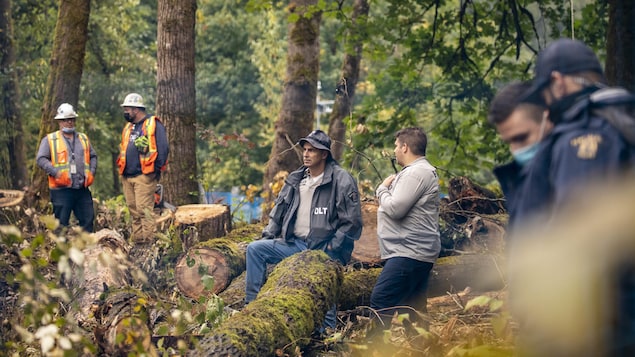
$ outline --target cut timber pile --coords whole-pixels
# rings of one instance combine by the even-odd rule
[[[217,294],[225,289],[233,279],[242,273],[245,269],[245,251],[236,243],[227,239],[214,239],[198,244],[181,257],[178,261],[175,267],[175,277],[177,285],[182,293],[188,297],[196,299],[205,294],[206,288],[202,281],[203,276],[208,275],[214,277],[214,285],[209,293]]]
[[[228,356],[239,357],[284,355],[279,353],[294,353],[296,346],[301,348],[309,343],[311,333],[323,323],[326,312],[336,300],[342,281],[341,266],[330,260],[324,252],[312,250],[296,254],[280,262],[269,277],[256,299],[239,312],[224,322],[209,335],[201,339],[196,349],[190,352],[187,356]]]
[[[232,219],[229,206],[218,204],[193,204],[187,205],[179,206],[175,213],[175,223],[178,232],[184,244],[184,250],[187,250],[199,242],[203,242],[213,238],[222,237],[232,230]]]

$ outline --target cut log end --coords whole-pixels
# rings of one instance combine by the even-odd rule
[[[175,268],[175,278],[180,291],[185,295],[191,298],[197,298],[205,294],[205,286],[201,282],[203,276],[208,275],[214,277],[214,284],[213,289],[209,292],[216,294],[224,290],[230,282],[231,276],[225,257],[218,251],[201,247],[192,250],[180,258]]]

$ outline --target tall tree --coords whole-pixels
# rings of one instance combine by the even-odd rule
[[[80,85],[83,69],[86,44],[88,37],[88,26],[90,11],[90,0],[60,0],[58,14],[50,63],[50,68],[42,110],[40,124],[39,139],[43,138],[46,134],[57,129],[52,119],[58,106],[64,102],[69,103],[76,107],[78,101]],[[48,190],[46,175],[42,170],[37,169],[34,161],[33,166],[33,176],[29,199],[36,200],[42,205],[45,201]]]
[[[275,132],[272,150],[266,169],[264,179],[264,188],[269,191],[268,200],[273,199],[269,186],[276,174],[281,171],[291,172],[301,164],[301,156],[293,148],[299,139],[308,134],[312,128],[316,106],[317,86],[319,71],[319,38],[321,14],[317,9],[318,0],[291,0],[288,7],[288,33],[287,66],[281,108],[278,119],[275,125]]]
[[[23,188],[27,182],[27,171],[23,127],[20,119],[18,85],[18,78],[15,66],[15,56],[13,36],[13,28],[11,14],[11,0],[0,0],[0,82],[2,89],[2,106],[3,110],[2,115],[7,123],[5,132],[2,136],[3,147],[0,152],[7,152],[1,156],[8,158],[8,165],[4,164],[6,160],[2,160],[2,165],[0,175],[0,185],[8,185],[15,189]]]
[[[198,203],[198,189],[196,177],[197,170],[195,150],[196,146],[196,110],[195,69],[195,26],[197,5],[195,0],[159,0],[158,5],[157,58],[158,69],[157,74],[157,114],[165,123],[170,146],[170,157],[168,167],[168,172],[163,181],[167,199],[176,204]]]
[[[344,124],[344,119],[351,115],[355,90],[359,78],[360,66],[363,44],[366,39],[364,32],[365,25],[369,10],[369,4],[367,0],[355,0],[353,6],[353,11],[350,28],[348,29],[349,35],[349,43],[345,53],[342,68],[342,74],[336,91],[337,95],[335,101],[332,112],[329,119],[329,126],[328,133],[332,140],[332,149],[333,157],[337,160],[341,160],[345,142],[346,128]]]
[[[635,22],[632,20],[635,15],[635,2],[619,0],[609,0],[609,19],[607,35],[606,50],[607,54],[606,61],[606,74],[608,79],[611,84],[625,87],[631,91],[635,91],[635,56],[632,55],[635,53]]]

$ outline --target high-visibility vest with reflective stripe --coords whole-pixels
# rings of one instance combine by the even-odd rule
[[[149,146],[148,151],[144,154],[140,153],[141,170],[143,174],[149,174],[154,172],[155,170],[154,164],[158,156],[156,140],[156,123],[159,119],[155,116],[151,116],[144,121],[141,132],[149,138]],[[126,153],[133,127],[133,123],[127,123],[122,133],[122,140],[120,144],[120,154],[117,160],[117,164],[119,168],[119,174],[122,176],[126,165]],[[160,170],[162,171],[166,168],[165,164]]]
[[[74,148],[69,148],[62,134],[59,130],[47,135],[51,156],[51,164],[61,173],[66,172],[69,178],[71,177],[70,170],[70,157]],[[77,133],[77,136],[82,146],[84,154],[84,186],[88,188],[88,178],[90,174],[90,143],[88,137],[82,133]],[[48,178],[49,188],[58,188],[71,187],[72,183],[68,185],[61,185],[56,182],[54,177],[49,175]]]

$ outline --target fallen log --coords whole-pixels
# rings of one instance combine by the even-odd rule
[[[229,206],[220,204],[192,204],[178,207],[174,215],[176,229],[184,245],[184,252],[199,242],[203,242],[213,238],[222,237],[232,230],[232,219]]]
[[[98,324],[95,330],[95,338],[103,355],[112,356],[126,356],[134,352],[143,352],[151,357],[159,355],[152,343],[147,309],[148,297],[139,291],[127,289],[116,291],[109,291],[106,298],[102,299],[100,304],[95,310],[95,318]]]
[[[230,240],[221,238],[211,240],[197,244],[179,259],[175,267],[175,278],[178,288],[183,294],[191,298],[198,299],[200,296],[213,293],[217,294],[225,289],[233,279],[242,273],[245,269],[245,248],[241,248],[238,244]],[[214,286],[210,289],[201,281],[205,275],[213,277]]]
[[[500,256],[485,254],[474,254],[472,255],[462,255],[439,258],[431,271],[428,289],[428,297],[442,296],[451,293],[461,291],[468,287],[475,293],[495,291],[505,288],[506,280],[504,272],[506,262]],[[370,305],[370,296],[382,268],[354,269],[348,268],[343,271],[343,281],[341,289],[341,294],[338,299],[338,310],[349,310],[357,307]],[[234,309],[242,309],[244,302],[245,292],[244,273],[234,280],[227,289],[219,295],[227,305]]]
[[[308,250],[291,256],[278,264],[256,298],[241,311],[231,317],[214,330],[213,334],[202,338],[196,349],[189,352],[187,356],[268,356],[290,354],[294,353],[296,347],[301,348],[307,345],[314,330],[322,324],[326,312],[337,299],[342,281],[342,270],[340,265],[332,260],[322,251]]]
[[[93,234],[95,243],[83,249],[83,263],[80,269],[75,265],[69,283],[73,296],[73,301],[78,304],[79,309],[74,317],[80,326],[91,332],[94,330],[96,322],[93,316],[95,305],[108,290],[130,286],[131,282],[130,272],[126,267],[129,248],[124,238],[115,230],[103,229]]]

